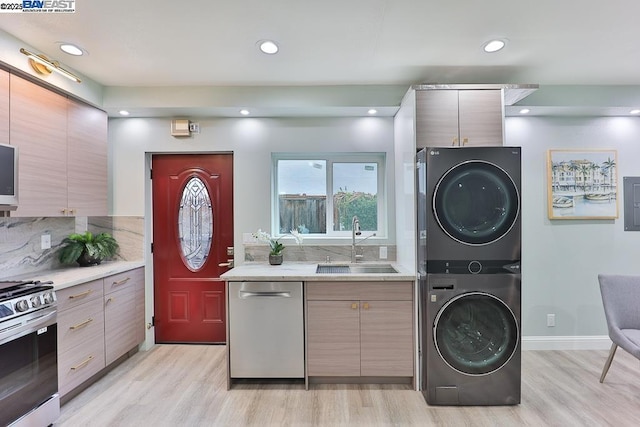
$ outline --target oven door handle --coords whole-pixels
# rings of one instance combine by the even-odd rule
[[[25,319],[22,324],[20,324],[13,328],[0,333],[0,345],[4,343],[21,337],[37,331],[42,328],[50,326],[56,323],[56,318],[57,310],[54,309],[40,316],[29,319]]]

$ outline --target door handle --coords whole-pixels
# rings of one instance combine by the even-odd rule
[[[462,145],[464,146],[469,142],[468,138],[463,138]]]
[[[255,297],[272,297],[291,298],[291,292],[287,291],[263,291],[259,292],[239,291],[239,298],[243,299]]]
[[[456,136],[454,139],[453,137],[452,144],[450,145],[454,146],[458,145],[458,139]]]
[[[224,267],[233,268],[234,266],[234,261],[233,259],[229,259],[228,262],[223,263],[219,263],[218,266],[220,267]]]

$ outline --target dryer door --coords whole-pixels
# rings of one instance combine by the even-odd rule
[[[451,368],[464,374],[473,375],[485,375],[497,371],[509,361],[516,351],[519,341],[519,331],[517,319],[512,311],[504,302],[492,295],[482,292],[470,292],[456,296],[446,303],[440,310],[435,319],[433,329],[435,347],[442,358]]]
[[[478,160],[471,160],[459,164],[451,168],[441,177],[434,190],[433,201],[433,207],[434,215],[439,225],[445,233],[455,240],[468,245],[486,245],[499,239],[509,232],[518,218],[520,206],[518,190],[512,178],[500,167],[490,162]]]

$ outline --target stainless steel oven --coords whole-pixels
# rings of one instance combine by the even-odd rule
[[[59,417],[60,411],[58,392],[57,363],[57,351],[56,296],[51,286],[31,282],[7,283],[0,282],[0,426],[49,426]]]

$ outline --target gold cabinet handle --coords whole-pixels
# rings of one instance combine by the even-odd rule
[[[109,304],[111,302],[115,301],[115,298],[111,297],[109,297],[106,302],[105,304]]]
[[[93,290],[90,289],[86,291],[79,294],[74,295],[70,295],[69,298],[70,299],[75,299],[84,297],[90,294]]]
[[[113,281],[112,286],[118,286],[122,285],[126,283],[130,280],[130,277],[126,277],[126,278],[119,281],[114,282]]]
[[[61,211],[61,213],[66,215],[67,213],[67,209],[65,208],[63,208],[59,211]]]
[[[94,320],[91,317],[83,322],[79,323],[68,328],[71,330],[74,330],[79,329],[86,326]]]
[[[356,303],[352,303],[351,306],[352,309],[356,309],[358,308],[358,304]]]
[[[462,143],[463,147],[464,146],[469,142],[468,138],[463,138]]]
[[[234,266],[234,260],[232,259],[228,259],[228,261],[224,263],[219,263],[218,266],[221,267],[226,267],[233,268]]]
[[[363,304],[363,308],[366,310],[370,309],[369,308],[369,304],[370,303],[366,302]]]
[[[77,365],[73,367],[71,367],[71,370],[74,371],[86,366],[86,365],[94,359],[94,356],[89,356],[89,357]]]
[[[456,136],[454,139],[453,137],[452,144],[450,145],[454,146],[458,145],[458,139]]]
[[[74,215],[75,211],[75,208],[70,208],[69,211],[70,214],[73,215]]]

